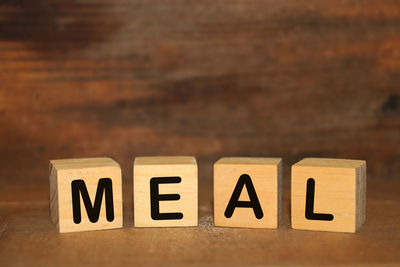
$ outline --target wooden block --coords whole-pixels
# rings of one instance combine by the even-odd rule
[[[214,164],[214,222],[215,226],[235,227],[262,228],[278,228],[281,203],[281,158],[222,158]]]
[[[122,186],[121,171],[120,167],[117,162],[109,158],[81,158],[77,159],[72,159],[50,160],[50,204],[52,221],[56,224],[60,233],[65,232],[71,232],[119,228],[123,226]]]
[[[170,157],[136,157],[134,164],[134,221],[136,227],[167,227],[198,226],[198,169],[195,157]]]
[[[292,166],[292,173],[291,214],[292,228],[297,229],[329,231],[340,232],[348,232],[352,233],[356,232],[365,221],[366,199],[366,162],[359,160],[333,159],[316,158],[306,158]]]

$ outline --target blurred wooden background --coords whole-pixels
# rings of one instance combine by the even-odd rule
[[[306,156],[367,159],[369,176],[383,183],[399,178],[400,169],[400,0],[333,1],[301,0],[274,1],[212,0],[198,1],[138,0],[1,0],[0,5],[0,191],[3,201],[48,200],[48,163],[49,159],[96,156],[111,156],[122,165],[125,183],[131,183],[132,165],[135,156],[152,155],[194,155],[200,164],[200,184],[210,189],[213,162],[223,156],[279,156],[284,157],[286,184],[289,178],[289,165]],[[209,194],[200,192],[200,197],[208,203]],[[124,196],[130,198],[130,187],[125,187]]]
[[[111,156],[121,163],[125,171],[130,168],[135,155],[195,155],[201,164],[210,164],[224,155],[261,156],[282,156],[288,164],[307,156],[367,159],[370,176],[391,177],[400,172],[400,1],[394,1],[237,1],[220,1],[37,0],[3,0],[0,4],[0,169],[1,183],[13,184],[47,182],[48,159],[93,156]]]

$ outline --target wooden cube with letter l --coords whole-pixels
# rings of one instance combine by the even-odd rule
[[[198,226],[198,169],[195,157],[175,156],[169,157],[136,157],[134,164],[134,223],[136,227],[167,227]]]
[[[214,164],[214,225],[216,226],[258,228],[277,228],[279,221],[281,202],[281,158],[236,158],[222,158]]]
[[[292,228],[297,229],[355,233],[365,221],[366,197],[366,162],[361,160],[332,159],[318,158],[306,158],[292,166],[292,175],[291,212]]]
[[[57,226],[59,232],[71,232],[120,228],[123,226],[122,186],[121,169],[117,162],[109,158],[82,158],[78,159],[50,160],[50,207],[52,220]]]

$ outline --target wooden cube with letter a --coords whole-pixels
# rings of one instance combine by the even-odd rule
[[[214,164],[214,222],[215,226],[237,227],[260,228],[278,228],[281,203],[281,158],[222,158]]]
[[[170,157],[136,157],[134,164],[134,223],[136,227],[167,227],[198,226],[198,169],[195,157],[175,156]]]
[[[342,232],[356,232],[365,221],[366,195],[366,162],[359,160],[333,159],[316,158],[306,158],[292,166],[292,181],[291,212],[292,228],[297,229]]]
[[[50,196],[51,216],[52,220],[57,226],[59,232],[71,232],[119,228],[123,226],[122,195],[122,183],[120,166],[113,160],[109,158],[82,158],[78,159],[50,160]]]

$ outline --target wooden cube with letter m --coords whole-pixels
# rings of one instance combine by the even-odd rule
[[[122,195],[122,186],[121,169],[117,162],[109,158],[82,158],[80,159],[70,159],[54,160],[50,161],[50,194],[51,216],[52,220],[57,226],[59,232],[71,232],[119,228],[123,226]]]

